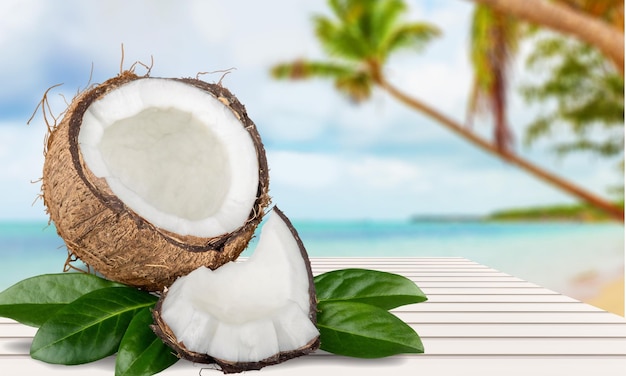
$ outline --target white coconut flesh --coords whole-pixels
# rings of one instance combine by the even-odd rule
[[[232,232],[245,223],[255,202],[259,179],[259,169],[255,146],[250,136],[231,109],[207,92],[182,82],[166,79],[140,79],[116,88],[90,105],[84,114],[78,138],[80,151],[85,163],[96,177],[104,178],[112,191],[125,205],[156,226],[181,235],[212,237]]]
[[[175,335],[178,342],[183,343],[187,350],[232,362],[257,362],[282,352],[300,349],[320,335],[309,315],[310,310],[309,279],[306,265],[297,243],[285,222],[272,212],[261,230],[260,238],[254,253],[247,261],[226,264],[215,270],[202,267],[175,281],[162,302],[161,317]]]

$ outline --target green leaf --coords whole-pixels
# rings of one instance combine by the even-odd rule
[[[104,288],[124,285],[103,279],[94,275],[82,273],[62,273],[41,275],[22,280],[0,293],[0,316],[10,318],[23,324],[38,327],[40,326],[59,309],[83,295],[90,292]]]
[[[158,298],[151,294],[127,287],[110,287],[91,292],[58,310],[54,315],[41,326],[33,340],[30,353],[32,358],[50,363],[71,365],[91,362],[113,354],[117,351],[121,340],[131,320],[140,309],[153,306]]]
[[[379,358],[404,353],[424,353],[423,345],[417,333],[404,322],[384,309],[363,303],[339,301],[340,302],[323,302],[318,305],[317,325],[320,332],[321,349],[334,354],[362,358]]]
[[[179,358],[175,355],[169,347],[162,342],[150,328],[153,321],[150,307],[146,307],[137,313],[130,323],[121,342],[116,359],[116,365],[115,376],[151,376],[167,368],[177,362]]]
[[[385,309],[390,309],[404,305],[422,302],[427,300],[426,296],[414,282],[400,275],[378,271],[362,269],[342,269],[321,274],[314,278],[317,298],[319,302],[344,301],[358,302],[376,306]]]

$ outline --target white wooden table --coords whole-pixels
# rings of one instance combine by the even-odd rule
[[[314,274],[337,269],[353,267],[381,270],[404,275],[417,283],[429,298],[428,302],[402,307],[393,311],[419,333],[425,346],[425,354],[397,356],[383,359],[367,360],[346,358],[319,352],[258,371],[260,375],[377,375],[385,374],[400,375],[514,375],[535,376],[539,375],[594,376],[626,375],[626,321],[622,316],[615,315],[536,285],[462,258],[315,258],[311,260]],[[75,366],[54,366],[29,359],[29,347],[36,330],[0,317],[0,376],[25,375],[114,375],[114,357],[87,365]],[[222,373],[185,361],[179,361],[176,365],[164,371],[163,375],[218,375]]]

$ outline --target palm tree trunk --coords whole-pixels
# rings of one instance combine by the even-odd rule
[[[500,11],[539,25],[545,26],[559,32],[574,36],[580,40],[595,46],[614,62],[619,72],[624,76],[624,47],[625,41],[623,33],[600,20],[560,4],[544,0],[472,0],[484,4]]]
[[[624,210],[610,202],[592,193],[587,191],[560,177],[528,161],[509,151],[500,149],[495,145],[478,136],[465,127],[426,104],[410,96],[399,90],[381,77],[376,82],[393,97],[408,106],[423,113],[429,117],[435,120],[454,133],[478,147],[516,166],[542,180],[606,212],[619,221],[624,221]]]

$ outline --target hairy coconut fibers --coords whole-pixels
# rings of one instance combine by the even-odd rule
[[[389,222],[373,221],[293,221],[303,241],[311,258],[332,256],[343,257],[394,257],[461,256],[563,293],[569,293],[571,280],[586,273],[593,272],[610,276],[624,267],[624,228],[616,224],[538,223],[424,222],[413,223],[406,221]],[[40,274],[61,272],[68,253],[53,226],[47,227],[46,222],[0,222],[0,291],[25,278]],[[252,252],[247,249],[241,256],[250,256]],[[250,246],[254,249],[254,239]]]
[[[47,139],[41,189],[44,204],[59,233],[72,253],[107,278],[150,291],[160,291],[178,278],[201,266],[215,268],[237,258],[251,238],[270,199],[268,194],[269,178],[265,151],[259,135],[243,104],[225,87],[195,79],[139,77],[128,70],[78,94],[69,105],[61,121],[53,127]]]

